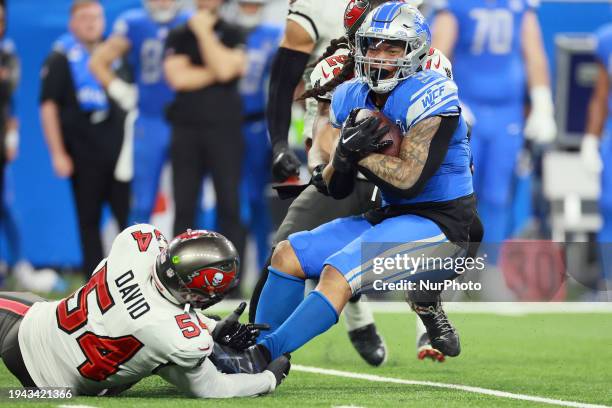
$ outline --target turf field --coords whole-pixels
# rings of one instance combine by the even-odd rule
[[[120,397],[108,398],[79,397],[68,401],[29,402],[13,403],[4,398],[0,406],[35,406],[146,407],[244,406],[268,407],[337,406],[370,407],[386,406],[461,407],[551,406],[546,403],[509,398],[507,392],[519,397],[529,396],[587,404],[612,405],[612,314],[533,314],[518,316],[486,314],[450,313],[451,318],[461,333],[463,351],[460,357],[441,363],[416,361],[414,347],[414,317],[406,313],[377,313],[376,320],[390,350],[388,362],[382,368],[372,368],[363,363],[350,344],[342,323],[293,354],[292,363],[296,366],[286,381],[274,394],[264,397],[214,401],[187,399],[157,377],[148,378]],[[18,386],[17,382],[3,366],[0,371],[0,387]],[[304,367],[337,370],[343,372],[304,372]],[[475,392],[449,388],[448,384],[476,387]],[[504,392],[506,396],[487,395],[488,390]],[[347,378],[339,375],[365,375],[366,378]],[[419,383],[402,382],[397,379],[411,380]]]

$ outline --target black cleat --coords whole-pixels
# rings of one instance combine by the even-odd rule
[[[431,347],[437,350],[446,356],[454,357],[459,355],[461,350],[459,337],[455,329],[450,322],[440,303],[435,305],[423,306],[414,303],[410,305],[417,314],[423,323],[427,331],[428,336],[430,340]]]
[[[386,346],[383,339],[377,332],[375,324],[372,323],[349,332],[348,333],[351,342],[356,350],[367,363],[373,366],[380,366],[385,362],[387,357]]]

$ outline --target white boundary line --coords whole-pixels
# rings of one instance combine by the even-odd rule
[[[470,386],[423,381],[410,380],[367,374],[306,366],[294,364],[291,370],[302,372],[365,380],[375,382],[380,382],[410,385],[426,386],[456,390],[481,394],[497,397],[555,405],[570,407],[585,408],[609,408],[608,406],[576,402],[552,399],[542,397],[519,394]]]

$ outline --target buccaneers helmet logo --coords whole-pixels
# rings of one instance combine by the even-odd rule
[[[203,290],[207,292],[222,292],[232,281],[235,275],[235,271],[225,273],[215,268],[205,268],[194,272],[189,275],[189,280],[185,285],[187,288],[199,290]]]

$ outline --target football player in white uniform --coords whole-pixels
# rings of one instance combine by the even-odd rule
[[[307,89],[310,87],[310,74],[313,68],[306,65],[315,63],[331,41],[344,35],[344,29],[342,24],[344,11],[347,5],[346,0],[295,0],[290,3],[286,29],[278,51],[272,64],[267,109],[268,128],[272,144],[273,156],[272,172],[275,180],[281,182],[298,175],[301,164],[294,152],[288,146],[287,140],[291,116],[291,107],[296,86],[303,76]],[[355,204],[356,196],[348,199],[341,204],[331,198],[327,200],[318,200],[315,207],[311,206],[320,194],[313,188],[307,191],[304,197],[292,205],[274,239],[274,243],[284,241],[291,233],[314,228],[330,220],[349,213],[359,211],[361,207]],[[355,298],[345,310],[345,315],[349,337],[353,345],[359,353],[369,364],[380,365],[385,360],[386,350],[383,340],[376,330],[372,313],[367,305]],[[268,276],[269,261],[264,267],[252,297],[249,317],[251,321],[256,321],[256,312],[261,292]],[[317,104],[315,100],[306,100],[307,109],[304,134],[307,146],[311,138],[312,125],[317,113]],[[369,202],[371,190],[360,189],[362,201]]]
[[[204,316],[196,308],[205,308],[221,300],[225,292],[233,285],[239,261],[236,250],[226,238],[214,232],[190,230],[176,238],[168,245],[162,234],[151,225],[141,224],[127,228],[117,236],[107,258],[101,261],[91,279],[71,296],[57,301],[48,301],[30,294],[18,293],[0,293],[0,352],[7,367],[26,387],[69,387],[80,395],[108,395],[120,393],[148,375],[157,374],[189,395],[197,397],[218,397],[250,396],[272,392],[288,372],[290,362],[285,358],[275,360],[260,374],[221,374],[210,360],[215,341],[232,337],[233,329],[228,332],[226,322],[217,322]]]

